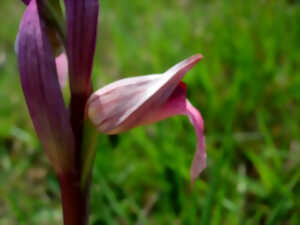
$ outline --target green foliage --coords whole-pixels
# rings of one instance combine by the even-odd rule
[[[193,224],[212,225],[255,225],[259,224],[278,225],[296,225],[300,223],[300,138],[300,90],[300,6],[299,1],[278,0],[270,1],[261,0],[249,1],[230,0],[226,1],[182,0],[158,1],[143,1],[101,0],[100,30],[93,78],[96,88],[122,77],[162,72],[175,63],[195,53],[202,53],[205,58],[185,78],[188,88],[188,95],[191,101],[203,114],[206,124],[208,167],[192,189],[189,178],[189,170],[196,141],[193,129],[187,118],[179,116],[147,127],[138,128],[118,136],[111,137],[100,135],[94,172],[91,200],[92,225],[140,224],[145,225]],[[59,200],[59,187],[33,131],[19,83],[15,54],[13,48],[19,22],[24,8],[20,1],[1,0],[0,21],[0,224],[38,224],[43,225],[58,224],[61,219]]]

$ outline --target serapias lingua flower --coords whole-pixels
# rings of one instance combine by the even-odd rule
[[[191,57],[177,64],[162,74],[134,77],[120,80],[106,86],[92,94],[93,90],[91,79],[94,55],[96,46],[99,8],[99,0],[63,0],[65,7],[61,7],[62,0],[22,0],[27,6],[19,28],[19,32],[16,42],[16,49],[22,87],[31,118],[37,134],[44,149],[57,175],[60,184],[63,207],[65,225],[77,224],[84,225],[88,224],[88,203],[92,173],[92,168],[96,150],[94,141],[96,130],[90,127],[89,118],[99,131],[108,134],[116,134],[128,130],[137,126],[150,124],[175,115],[187,115],[195,128],[198,142],[191,169],[191,178],[193,182],[206,166],[206,158],[203,120],[198,110],[192,106],[186,97],[186,88],[182,80],[185,74],[203,57],[199,54]],[[64,100],[61,88],[66,82],[67,74],[70,88],[70,102]],[[65,13],[61,10],[65,8]]]
[[[176,115],[187,115],[195,129],[198,143],[192,164],[190,173],[192,182],[194,182],[201,172],[206,166],[206,158],[204,128],[204,123],[200,113],[186,98],[186,89],[185,84],[181,81],[186,73],[198,62],[202,59],[202,55],[197,54],[177,64],[162,74],[148,75],[122,79],[112,83],[100,89],[91,95],[88,101],[88,114],[90,119],[99,131],[108,134],[117,134],[138,126],[150,124],[167,118]]]

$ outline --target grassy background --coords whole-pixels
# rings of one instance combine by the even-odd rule
[[[300,225],[300,66],[300,0],[263,0],[249,1],[235,0],[217,1],[193,0],[146,1],[102,0],[97,51],[93,76],[95,86],[99,87],[121,77],[162,72],[177,62],[196,53],[201,53],[206,57],[186,77],[189,99],[203,114],[206,124],[208,167],[192,189],[189,178],[189,170],[196,142],[194,131],[187,118],[178,116],[148,127],[137,128],[121,135],[111,137],[100,135],[91,198],[92,225],[132,225],[194,225],[255,225],[260,224],[273,225]],[[0,225],[44,225],[61,224],[61,213],[58,184],[33,130],[21,91],[14,50],[14,41],[24,8],[20,1],[1,0],[0,17]]]

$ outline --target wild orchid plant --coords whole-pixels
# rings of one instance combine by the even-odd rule
[[[23,0],[27,7],[21,22],[16,42],[16,49],[22,86],[31,118],[40,141],[57,175],[61,190],[64,221],[64,225],[88,225],[88,205],[93,161],[95,157],[95,130],[108,134],[117,134],[140,125],[147,125],[175,115],[183,114],[188,116],[195,129],[198,142],[191,169],[191,180],[195,180],[206,165],[206,159],[203,121],[201,115],[186,98],[186,85],[181,81],[186,73],[203,57],[199,53],[177,64],[162,74],[158,74],[122,79],[106,86],[93,93],[91,75],[96,42],[99,4],[97,0],[64,0],[64,8],[59,0]],[[64,99],[62,92],[68,76],[69,77],[70,95],[70,101]],[[67,9],[65,13],[61,12],[63,8]]]

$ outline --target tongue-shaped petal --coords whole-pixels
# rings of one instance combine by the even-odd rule
[[[177,115],[187,115],[189,118],[195,129],[196,134],[197,138],[197,146],[196,150],[192,164],[190,174],[193,183],[199,175],[206,167],[206,153],[205,146],[204,127],[204,123],[201,115],[199,111],[194,107],[192,105],[186,98],[186,93],[185,86],[182,82],[174,91],[165,104],[158,107],[154,107],[146,113],[139,125],[145,125],[157,122],[164,119]]]
[[[186,109],[185,113],[189,118],[195,129],[197,137],[197,146],[196,150],[192,164],[190,173],[192,181],[193,183],[199,175],[206,167],[206,148],[205,144],[204,127],[204,123],[201,115],[199,111],[191,105],[191,104],[187,99],[186,101]]]
[[[68,113],[65,107],[58,80],[53,52],[44,30],[44,25],[39,16],[37,7],[36,0],[31,0],[26,10],[20,26],[18,42],[18,62],[22,86],[30,114],[35,128],[43,147],[51,161],[57,173],[68,172],[73,169],[74,163],[73,157],[74,149],[74,139],[71,127],[69,121]]]

